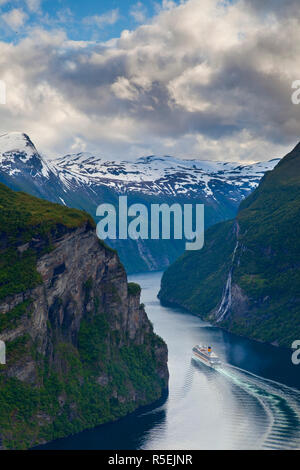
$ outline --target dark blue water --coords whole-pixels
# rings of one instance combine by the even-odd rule
[[[170,387],[169,396],[154,407],[142,410],[117,422],[102,426],[40,447],[46,449],[220,449],[279,449],[300,448],[300,367],[292,364],[290,351],[281,349],[251,341],[225,332],[202,321],[198,318],[180,310],[161,306],[157,297],[162,273],[152,273],[132,276],[130,280],[137,282],[143,287],[142,300],[156,331],[168,343],[169,353]],[[210,370],[204,365],[195,363],[191,356],[191,348],[198,343],[211,344],[225,365],[221,371]]]

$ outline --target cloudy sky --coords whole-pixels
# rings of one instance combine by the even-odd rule
[[[71,152],[92,151],[106,158],[132,158],[152,154],[165,154],[188,158],[240,161],[259,161],[283,155],[300,140],[300,105],[291,104],[292,83],[300,78],[300,15],[299,0],[165,0],[161,1],[101,0],[0,0],[0,79],[6,83],[8,103],[0,105],[0,132],[23,131],[29,135],[41,151],[50,156],[56,156]]]

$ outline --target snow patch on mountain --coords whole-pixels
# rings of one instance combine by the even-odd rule
[[[87,184],[101,184],[115,189],[120,192],[132,192],[137,191],[152,194],[162,193],[172,195],[181,195],[194,193],[201,189],[207,197],[214,197],[214,187],[222,183],[228,185],[241,187],[245,192],[253,190],[258,184],[265,172],[273,169],[280,159],[274,159],[267,162],[257,163],[250,165],[239,165],[235,163],[216,161],[183,160],[169,156],[161,157],[154,156],[142,157],[134,162],[128,161],[107,161],[87,153],[67,155],[54,161],[55,165],[67,180]]]
[[[142,157],[134,161],[107,161],[91,153],[83,152],[76,154],[69,154],[63,157],[52,160],[45,159],[39,154],[31,140],[26,134],[15,132],[0,136],[0,171],[4,171],[11,176],[15,176],[25,171],[29,172],[32,178],[44,180],[54,178],[59,181],[63,191],[67,192],[74,187],[83,186],[91,189],[101,186],[106,186],[120,194],[127,194],[137,192],[149,195],[188,196],[194,196],[200,193],[207,198],[216,199],[216,195],[238,201],[255,188],[266,171],[271,171],[280,159],[275,159],[265,162],[243,165],[230,162],[195,160],[184,160],[168,156],[159,157],[155,156]]]
[[[10,133],[4,134],[0,136],[0,162],[4,160],[4,158],[10,155],[17,153],[24,155],[22,159],[23,163],[27,161],[37,152],[33,144],[30,139],[26,134],[17,132],[12,132]]]

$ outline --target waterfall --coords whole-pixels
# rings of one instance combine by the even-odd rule
[[[239,241],[237,241],[235,247],[232,258],[232,263],[231,268],[229,272],[227,280],[222,299],[221,303],[216,315],[216,321],[217,323],[223,320],[230,308],[232,303],[232,279],[233,267],[237,249],[239,245]]]

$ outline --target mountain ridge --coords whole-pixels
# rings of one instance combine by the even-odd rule
[[[153,156],[140,157],[135,161],[122,160],[117,162],[103,159],[88,152],[82,152],[75,154],[70,154],[50,160],[41,156],[28,135],[24,133],[12,132],[0,136],[0,165],[5,160],[5,156],[12,156],[25,153],[28,147],[30,151],[23,160],[28,162],[33,155],[37,155],[43,164],[49,168],[43,172],[44,176],[52,172],[58,175],[61,171],[66,178],[61,177],[62,184],[67,185],[67,181],[71,182],[73,178],[78,178],[81,182],[86,182],[86,178],[90,179],[89,184],[94,180],[101,180],[104,185],[107,179],[115,180],[126,185],[127,182],[132,182],[140,183],[148,181],[152,183],[172,174],[188,170],[195,173],[193,177],[198,173],[197,183],[204,179],[205,170],[212,178],[218,178],[225,181],[224,173],[227,172],[227,182],[231,184],[236,183],[235,178],[236,174],[245,178],[249,178],[250,187],[245,186],[244,191],[248,191],[256,185],[266,171],[270,171],[280,159],[275,158],[267,161],[248,164],[244,164],[233,162],[212,161],[191,159],[181,159],[170,156]],[[212,195],[211,188],[205,190],[208,195]],[[243,182],[247,183],[247,180],[240,182],[241,187]],[[92,172],[89,165],[93,165]],[[177,181],[177,186],[181,182]],[[168,193],[168,188],[164,189]]]
[[[103,202],[118,205],[119,195],[128,195],[128,204],[143,203],[149,208],[151,204],[196,203],[206,204],[205,223],[207,227],[222,220],[234,217],[241,200],[256,188],[263,175],[277,164],[277,159],[251,165],[240,165],[235,163],[182,160],[169,156],[163,157],[149,156],[140,158],[133,162],[125,161],[107,161],[89,153],[72,154],[52,160],[47,160],[37,152],[36,148],[28,146],[29,137],[24,134],[12,134],[9,147],[10,136],[6,134],[0,141],[0,181],[15,190],[23,191],[50,201],[87,211],[96,219],[96,208]],[[185,242],[180,240],[132,240],[107,240],[108,244],[119,252],[120,258],[129,273],[164,269],[184,251]],[[21,148],[16,150],[17,140]],[[28,156],[25,152],[29,148]]]

